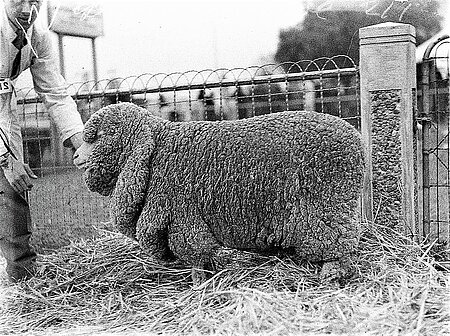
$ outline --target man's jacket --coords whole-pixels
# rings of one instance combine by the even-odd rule
[[[83,124],[73,99],[68,95],[67,88],[64,78],[60,75],[57,55],[52,46],[50,33],[45,29],[40,28],[36,25],[32,25],[27,32],[28,42],[21,50],[20,73],[29,67],[31,72],[35,91],[41,97],[50,116],[57,126],[61,140],[67,145],[67,141],[73,134],[83,131]],[[16,93],[14,87],[17,78],[11,78],[12,65],[18,50],[12,43],[16,36],[15,26],[9,21],[2,1],[0,7],[0,56],[1,60],[0,69],[0,126],[6,135],[10,147],[15,156],[23,161],[23,149],[20,123],[17,108]],[[0,141],[0,156],[7,151],[2,141]]]

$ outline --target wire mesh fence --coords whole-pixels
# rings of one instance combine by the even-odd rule
[[[288,110],[313,110],[338,116],[346,120],[358,129],[360,128],[359,85],[359,72],[353,61],[344,55],[294,63],[270,64],[246,68],[220,69],[165,74],[159,73],[71,84],[68,89],[75,101],[84,122],[97,110],[107,105],[122,102],[132,102],[146,109],[152,114],[174,122],[181,122],[201,120],[214,121],[239,119]],[[18,104],[22,120],[25,159],[39,178],[30,194],[35,244],[40,249],[62,246],[72,239],[89,236],[94,233],[93,226],[108,226],[108,200],[89,192],[85,186],[80,172],[72,164],[72,152],[59,143],[56,130],[49,118],[42,103],[31,88],[18,91]]]

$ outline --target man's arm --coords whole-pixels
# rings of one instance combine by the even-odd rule
[[[36,40],[36,50],[38,57],[33,57],[30,68],[33,80],[35,90],[42,99],[48,111],[50,116],[56,124],[59,131],[59,134],[64,146],[69,147],[73,146],[76,150],[81,144],[81,134],[83,130],[83,124],[75,103],[67,91],[67,85],[64,79],[59,72],[58,62],[48,33],[41,33]]]

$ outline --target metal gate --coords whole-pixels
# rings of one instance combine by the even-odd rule
[[[422,240],[432,244],[435,251],[440,252],[443,259],[449,260],[450,255],[448,251],[450,246],[450,191],[449,172],[450,162],[449,149],[450,145],[449,134],[449,97],[450,93],[449,84],[449,61],[450,37],[446,35],[437,39],[428,45],[421,62],[418,67],[418,144],[418,171],[419,191],[418,195],[419,207],[418,215],[419,219],[419,236]]]

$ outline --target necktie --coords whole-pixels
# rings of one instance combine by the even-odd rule
[[[12,42],[14,46],[18,49],[18,52],[16,56],[13,61],[12,69],[11,74],[11,79],[15,79],[19,74],[20,70],[21,56],[21,51],[22,49],[28,42],[26,38],[25,34],[22,30],[18,30],[16,38]]]

